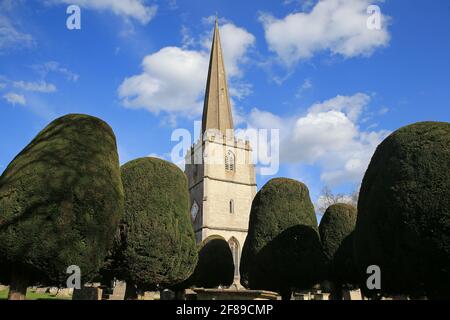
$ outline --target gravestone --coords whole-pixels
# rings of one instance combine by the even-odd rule
[[[343,300],[363,300],[362,297],[361,292],[358,288],[357,290],[344,290],[343,293]]]
[[[52,295],[57,295],[57,294],[59,290],[59,288],[55,287],[51,287],[48,289],[48,293]]]
[[[329,294],[327,293],[317,293],[313,295],[313,300],[329,300]]]
[[[151,291],[147,292],[144,292],[144,295],[139,298],[141,300],[161,300],[160,292],[158,291]]]
[[[297,295],[297,293],[293,295],[293,300],[311,300],[310,294],[308,293],[298,293]]]
[[[279,300],[280,297],[277,293],[268,291],[260,290],[244,290],[222,289],[210,289],[196,288],[192,289],[197,293],[197,300]]]
[[[102,300],[102,295],[103,291],[101,288],[97,287],[86,287],[86,286],[79,289],[74,289],[73,292],[72,300]]]
[[[73,293],[74,289],[72,288],[59,288],[58,292],[56,296],[59,297],[69,297],[73,295]]]
[[[123,300],[125,299],[126,285],[127,285],[125,281],[115,281],[115,283],[112,294],[109,295],[108,300]]]

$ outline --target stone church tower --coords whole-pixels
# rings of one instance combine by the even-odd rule
[[[214,238],[223,238],[228,242],[232,251],[235,264],[235,279],[239,278],[239,267],[241,251],[247,234],[252,201],[256,193],[256,185],[255,170],[252,158],[252,151],[249,141],[238,140],[234,136],[234,126],[220,39],[218,24],[216,19],[207,81],[202,120],[202,134],[200,140],[192,146],[186,157],[186,172],[188,179],[191,203],[191,217],[194,226],[197,242],[205,242]]]

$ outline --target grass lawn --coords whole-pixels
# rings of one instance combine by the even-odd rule
[[[52,295],[48,293],[36,293],[36,292],[29,289],[28,289],[26,297],[26,300],[71,300],[71,297],[63,297]],[[3,290],[1,291],[0,292],[0,300],[6,300],[8,296],[8,292],[7,290]]]
[[[7,290],[4,290],[0,291],[0,300],[4,300],[7,299],[8,293],[8,291]]]

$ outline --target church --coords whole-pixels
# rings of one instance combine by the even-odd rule
[[[205,243],[212,239],[221,238],[228,242],[232,253],[235,267],[235,283],[239,283],[239,267],[242,248],[247,235],[251,205],[256,192],[256,184],[255,167],[253,163],[250,142],[238,139],[234,135],[234,125],[220,38],[218,23],[216,18],[207,80],[202,120],[202,133],[200,138],[190,149],[186,156],[185,172],[188,178],[191,206],[191,216],[197,243]]]

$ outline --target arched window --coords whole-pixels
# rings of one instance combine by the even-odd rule
[[[229,210],[230,214],[234,214],[234,201],[232,198],[229,203]]]
[[[228,242],[232,253],[234,265],[235,267],[234,271],[234,275],[235,277],[239,277],[239,265],[240,261],[239,260],[240,256],[240,252],[239,243],[236,238],[232,237]]]
[[[225,169],[228,171],[234,171],[235,169],[235,157],[232,151],[227,151],[225,158]]]

